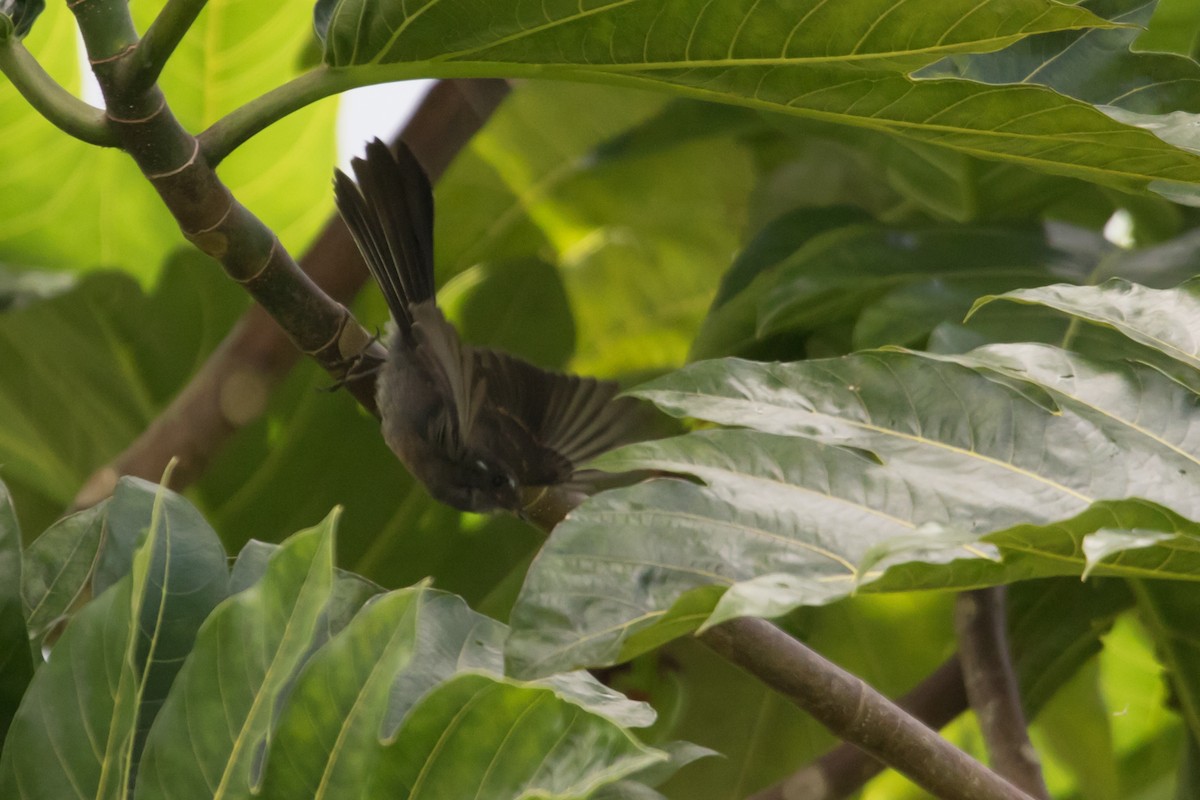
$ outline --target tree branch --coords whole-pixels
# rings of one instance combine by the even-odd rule
[[[51,77],[15,36],[0,37],[0,70],[11,82],[30,105],[55,126],[69,135],[88,143],[100,146],[113,147],[118,145],[116,135],[108,126],[104,112],[75,97]]]
[[[188,239],[222,265],[229,276],[242,285],[284,329],[293,344],[340,380],[353,360],[362,355],[381,360],[384,351],[342,305],[328,296],[300,269],[272,231],[236,200],[201,154],[198,142],[174,118],[161,91],[154,85],[144,90],[129,80],[130,69],[124,64],[136,55],[138,41],[126,0],[77,0],[69,5],[76,18],[95,74],[106,102],[106,115],[119,143],[150,181]],[[346,387],[366,408],[374,408],[373,381],[361,379],[348,382]]]
[[[353,74],[344,70],[335,70],[322,66],[304,73],[238,108],[216,122],[197,136],[205,159],[215,168],[235,149],[268,126],[313,102],[360,85],[361,81],[353,79]]]
[[[841,738],[852,743],[909,777],[918,785],[945,800],[1031,800],[1029,796],[952,745],[861,680],[838,667],[763,619],[741,618],[720,624],[701,635],[699,639],[718,653],[743,668],[805,710]]]
[[[1041,800],[1050,800],[1042,775],[1039,759],[1029,740],[1018,686],[1009,651],[1006,625],[1005,588],[1001,586],[963,592],[957,597],[955,619],[967,696],[981,726],[994,769],[1030,795]]]
[[[296,362],[300,354],[264,309],[256,305],[247,311],[195,375],[160,415],[126,450],[91,475],[74,499],[74,508],[87,507],[109,495],[121,475],[133,475],[155,481],[174,455],[181,461],[172,478],[172,488],[180,489],[197,480],[231,436],[263,411],[272,392],[280,385]],[[457,80],[438,82],[426,96],[401,136],[415,152],[435,182],[475,132],[483,125],[508,92],[507,82],[496,80]],[[300,261],[301,268],[335,300],[346,304],[357,293],[369,275],[341,218],[335,214]]]
[[[748,800],[790,800],[795,797],[810,800],[843,800],[860,790],[865,783],[887,768],[882,762],[852,744],[843,743],[810,764],[775,784],[751,796]],[[968,706],[960,661],[955,654],[912,690],[897,701],[899,707],[934,730],[939,730],[961,714]]]
[[[129,60],[124,62],[124,68],[130,73],[120,77],[133,90],[145,90],[155,83],[169,59],[206,4],[208,0],[168,0],[139,43],[135,52]]]

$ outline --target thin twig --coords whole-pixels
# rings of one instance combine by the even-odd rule
[[[168,0],[139,42],[136,53],[126,64],[131,73],[128,78],[131,88],[144,89],[155,83],[169,59],[206,4],[207,0]]]
[[[966,693],[979,721],[994,769],[1031,796],[1044,800],[1050,797],[1042,776],[1039,758],[1029,739],[1017,681],[1007,641],[1005,598],[1005,586],[963,592],[958,595],[955,615]]]
[[[15,36],[6,39],[0,38],[0,70],[33,108],[62,131],[87,143],[109,147],[117,146],[115,132],[108,127],[104,112],[75,97],[51,77]]]
[[[858,746],[943,800],[1031,800],[1030,796],[1004,780],[907,713],[864,682],[819,655],[767,621],[755,618],[741,618],[720,624],[699,637],[708,647],[746,670],[808,712],[839,737]]]

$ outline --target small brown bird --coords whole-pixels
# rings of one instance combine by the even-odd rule
[[[581,464],[616,446],[637,439],[653,418],[649,408],[632,398],[618,398],[617,383],[547,371],[508,354],[464,344],[436,304],[433,267],[433,197],[428,179],[410,151],[401,143],[395,156],[378,138],[366,146],[366,158],[351,160],[358,186],[340,170],[335,173],[336,203],[384,296],[396,325],[377,383],[377,402],[386,443],[433,497],[460,510],[478,512],[506,510],[536,519],[560,517],[603,481],[603,473],[578,469]]]

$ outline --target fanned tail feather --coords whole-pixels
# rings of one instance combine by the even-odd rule
[[[393,317],[407,336],[413,322],[410,306],[434,299],[432,230],[433,226],[432,191],[426,175],[408,148],[401,143],[395,156],[379,138],[367,145],[365,159],[354,158],[351,163],[358,185],[340,170],[335,172],[335,196],[337,205],[375,280],[382,290]]]

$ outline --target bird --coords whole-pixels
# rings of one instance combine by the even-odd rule
[[[340,170],[334,172],[335,203],[384,297],[394,324],[376,380],[376,396],[384,441],[414,477],[422,483],[436,500],[465,512],[511,512],[535,522],[555,521],[598,488],[623,481],[581,466],[614,447],[646,437],[653,427],[652,412],[643,402],[622,395],[616,382],[543,369],[508,353],[465,343],[437,305],[434,275],[434,201],[429,179],[408,147],[399,142],[394,151],[377,138],[366,145],[364,157],[350,160],[356,181]]]

